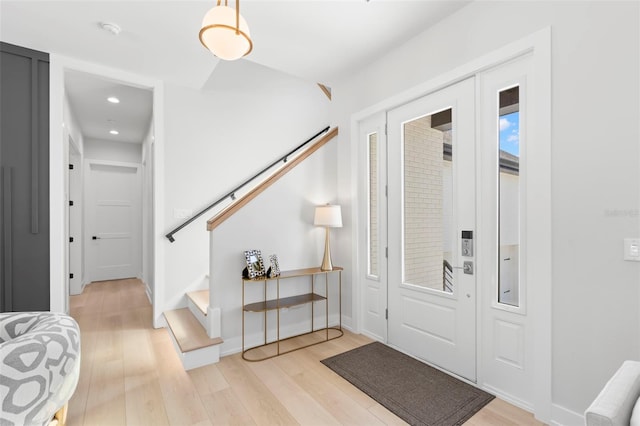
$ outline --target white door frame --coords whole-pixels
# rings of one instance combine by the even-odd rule
[[[68,178],[69,200],[74,200],[74,215],[69,214],[69,224],[68,235],[74,238],[73,242],[69,239],[68,257],[69,265],[69,273],[75,274],[72,282],[69,274],[69,285],[68,291],[70,295],[76,295],[81,293],[83,285],[84,275],[83,249],[84,245],[83,236],[83,195],[84,191],[83,186],[83,163],[80,148],[69,134],[69,152],[68,163],[73,165],[73,170],[67,168]]]
[[[96,64],[67,57],[55,53],[50,55],[50,154],[49,160],[50,176],[50,310],[56,312],[66,312],[69,294],[65,292],[67,275],[66,268],[68,261],[65,251],[69,236],[65,231],[66,214],[65,209],[65,169],[68,165],[65,153],[67,142],[65,132],[60,129],[64,126],[65,90],[64,76],[67,70],[79,71],[97,75],[129,85],[153,90],[153,129],[155,149],[153,180],[154,199],[153,212],[154,259],[153,260],[154,280],[152,300],[153,310],[153,323],[155,328],[162,327],[162,313],[164,309],[164,252],[165,242],[164,237],[164,141],[165,137],[164,126],[164,82],[159,80]]]
[[[530,138],[536,141],[529,149],[528,155],[531,162],[537,166],[529,174],[529,192],[537,196],[538,203],[528,207],[526,214],[529,219],[529,226],[538,231],[527,240],[533,262],[529,263],[529,282],[536,282],[535,289],[529,295],[529,312],[535,320],[534,326],[533,361],[535,368],[533,396],[531,403],[536,419],[549,423],[552,416],[552,388],[551,313],[549,308],[552,304],[551,291],[552,286],[551,263],[551,138],[551,29],[547,27],[435,78],[376,104],[352,115],[350,123],[351,158],[359,160],[359,122],[377,113],[388,110],[434,92],[444,87],[528,53],[533,55],[533,77],[536,82],[536,95],[531,104]],[[352,211],[352,257],[353,261],[352,278],[352,312],[353,330],[361,332],[363,321],[362,302],[363,290],[359,284],[362,267],[359,263],[359,242],[365,225],[359,221],[359,206],[354,204]],[[358,194],[359,166],[351,168],[352,194]],[[484,310],[482,306],[477,306],[478,318],[478,340],[482,339],[481,328]],[[482,384],[484,371],[480,368],[482,363],[478,361],[477,380]],[[484,300],[483,285],[479,282],[477,301]]]

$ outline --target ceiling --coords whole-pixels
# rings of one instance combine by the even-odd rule
[[[65,71],[65,86],[70,105],[79,126],[84,137],[89,139],[106,140],[133,143],[141,143],[146,135],[151,121],[153,94],[151,90],[124,85],[120,83],[82,72],[72,71]],[[115,104],[108,101],[111,96],[118,99],[119,103]],[[113,135],[109,132],[115,129],[119,134]]]
[[[248,22],[255,48],[246,58],[232,63],[222,63],[199,43],[198,33],[203,16],[216,1],[160,1],[76,0],[66,1],[0,0],[0,37],[3,41],[111,67],[197,89],[207,90],[240,83],[229,79],[250,76],[265,68],[329,86],[373,62],[395,46],[402,44],[471,2],[471,0],[411,0],[291,0],[285,1],[241,0],[241,13]],[[116,116],[111,105],[89,106],[90,94],[103,104],[104,93],[116,90],[113,82],[95,81],[94,87],[86,76],[74,75],[67,78],[67,88],[83,131],[104,133],[105,129],[95,125],[93,130],[85,130],[85,122],[95,113],[94,121],[104,124],[108,118],[115,119],[125,130],[128,116],[150,116],[152,112],[141,113],[139,105],[133,109],[123,103],[118,105],[124,114]],[[138,102],[150,97],[142,89],[120,88]],[[101,29],[100,22],[116,23],[122,30],[116,37]],[[121,140],[138,138],[141,130],[121,131]]]

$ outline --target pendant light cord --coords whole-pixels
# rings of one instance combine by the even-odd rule
[[[239,8],[239,0],[236,0],[236,35],[239,35],[239,15],[240,17]]]

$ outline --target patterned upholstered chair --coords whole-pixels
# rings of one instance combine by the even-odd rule
[[[78,325],[73,318],[64,314],[46,312],[0,313],[0,426],[63,424],[66,420],[66,409],[68,401],[74,392],[78,381],[80,365],[80,334]]]

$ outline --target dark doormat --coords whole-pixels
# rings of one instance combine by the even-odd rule
[[[412,425],[447,426],[462,424],[492,400],[494,396],[378,342],[375,342],[320,361],[402,419]]]

